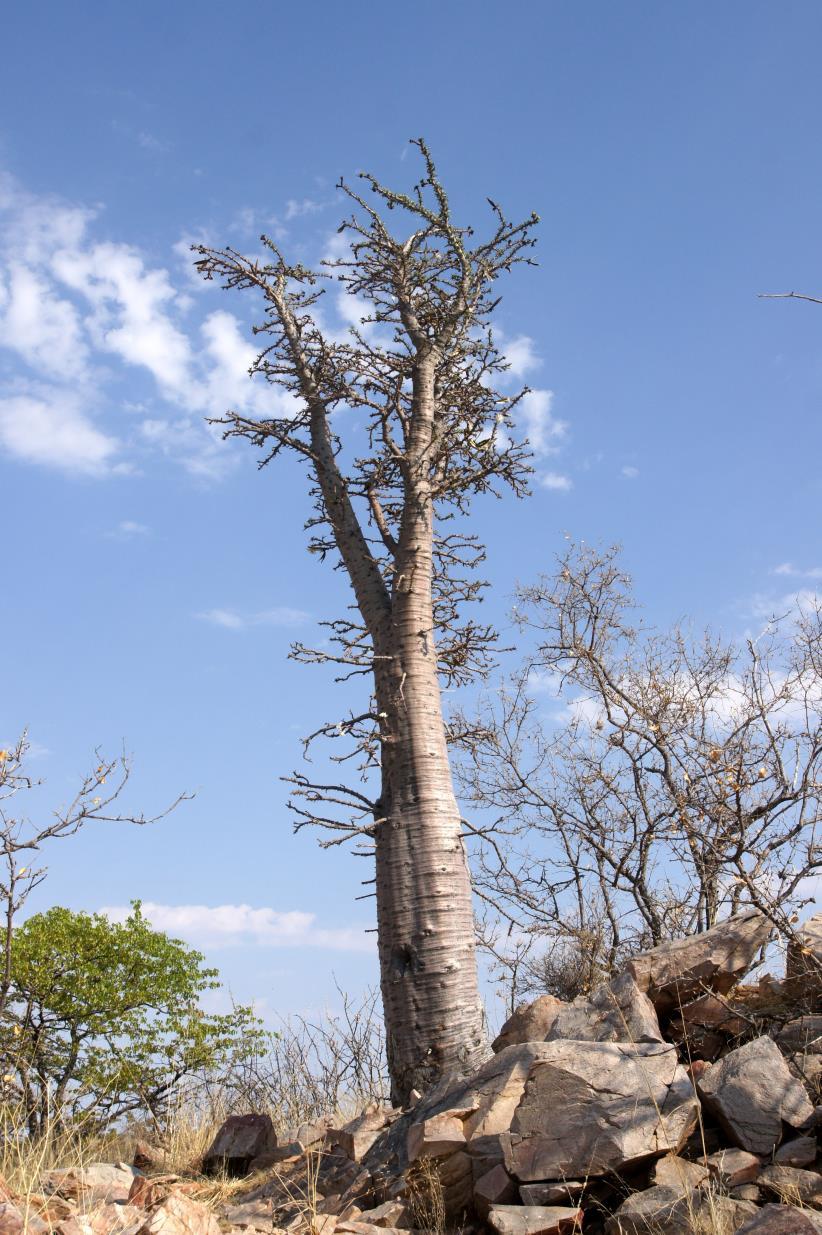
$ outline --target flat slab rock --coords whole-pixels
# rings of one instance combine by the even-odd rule
[[[758,952],[769,939],[772,929],[770,922],[757,910],[725,920],[707,931],[683,939],[667,942],[632,959],[625,968],[659,1011],[669,1012],[708,990],[726,993],[750,967]]]
[[[690,1080],[678,1062],[675,1047],[660,1043],[575,1042],[549,1042],[538,1048],[521,1098],[510,1121],[510,1134],[502,1139],[506,1168],[521,1182],[583,1178],[604,1174],[679,1149],[697,1124],[698,1105]]]
[[[578,1229],[583,1217],[581,1209],[564,1206],[532,1206],[498,1205],[491,1208],[487,1219],[489,1227],[499,1235],[570,1235]]]
[[[717,1120],[735,1145],[754,1154],[770,1155],[782,1138],[783,1122],[799,1130],[814,1116],[814,1110],[801,1083],[793,1076],[777,1045],[769,1037],[760,1037],[731,1052],[706,1071],[697,1082],[698,1092],[706,1108]]]

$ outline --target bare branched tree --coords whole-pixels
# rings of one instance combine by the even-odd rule
[[[124,753],[112,760],[95,751],[94,769],[82,777],[71,800],[49,812],[45,818],[31,818],[25,812],[20,795],[34,790],[42,783],[29,773],[30,742],[25,731],[12,747],[0,750],[0,980],[0,1018],[6,1011],[11,981],[12,938],[15,921],[32,891],[43,882],[48,871],[41,861],[42,849],[51,841],[76,835],[89,821],[130,823],[142,826],[159,821],[192,795],[183,794],[157,815],[120,813],[114,808],[131,775],[130,761]]]
[[[736,645],[707,635],[695,640],[679,628],[665,635],[630,625],[631,587],[615,552],[572,547],[560,560],[557,573],[519,591],[516,614],[522,630],[534,633],[537,646],[501,695],[487,698],[478,718],[455,717],[453,736],[463,748],[462,785],[487,822],[474,825],[478,890],[507,924],[522,987],[544,986],[567,995],[569,981],[582,989],[616,969],[626,954],[678,935],[704,930],[729,914],[754,905],[769,917],[782,936],[790,937],[796,913],[809,898],[810,879],[822,863],[817,837],[822,775],[822,613],[813,602],[771,621],[761,635]],[[536,944],[531,965],[523,963],[522,936]],[[499,961],[505,931],[497,927],[494,944]]]
[[[462,522],[474,495],[510,489],[522,495],[529,471],[527,443],[515,441],[512,411],[522,395],[506,396],[495,390],[495,380],[507,367],[490,331],[497,278],[518,263],[528,262],[536,216],[513,225],[493,202],[491,237],[476,245],[469,228],[457,227],[427,147],[419,140],[425,175],[409,195],[362,174],[371,200],[340,182],[356,211],[340,228],[352,239],[348,256],[325,265],[363,309],[363,324],[340,343],[320,327],[320,275],[287,261],[272,240],[262,236],[266,256],[248,258],[231,249],[197,248],[199,270],[229,288],[249,289],[261,296],[266,316],[254,330],[266,343],[251,371],[293,397],[272,397],[272,417],[256,420],[231,412],[223,421],[226,437],[244,437],[263,452],[261,466],[288,452],[304,462],[315,501],[309,550],[344,569],[353,591],[354,609],[327,624],[330,643],[319,649],[295,646],[297,660],[336,664],[341,679],[367,675],[372,694],[359,713],[325,724],[313,736],[347,738],[351,745],[335,759],[360,774],[333,784],[295,774],[293,805],[300,823],[331,830],[326,845],[357,836],[376,857],[376,897],[381,982],[394,1101],[403,1101],[413,1087],[424,1088],[445,1069],[470,1070],[487,1051],[476,974],[470,881],[449,764],[440,697],[441,683],[463,683],[486,671],[495,631],[466,617],[464,607],[480,597],[483,548]],[[407,221],[401,235],[389,229],[388,214]]]

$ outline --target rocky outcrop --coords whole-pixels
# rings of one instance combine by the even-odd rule
[[[205,1169],[233,1174],[258,1172],[218,1205],[213,1181],[164,1173],[165,1157],[138,1147],[139,1169],[107,1164],[45,1174],[42,1194],[21,1199],[0,1191],[0,1235],[236,1235],[383,1235],[460,1228],[473,1235],[564,1235],[583,1230],[588,1235],[821,1235],[822,1180],[818,1168],[813,1063],[822,1063],[822,1015],[809,1013],[789,980],[770,979],[731,990],[768,935],[767,923],[753,913],[635,958],[626,972],[569,1004],[547,996],[516,1011],[495,1043],[497,1052],[468,1079],[443,1078],[404,1112],[374,1104],[345,1124],[319,1118],[278,1136],[262,1116],[227,1120],[205,1158]]]
[[[704,932],[687,938],[665,943],[634,958],[626,967],[641,990],[647,994],[659,1012],[669,1012],[708,991],[726,993],[750,967],[757,954],[769,940],[772,930],[770,922],[756,910],[729,919]]]

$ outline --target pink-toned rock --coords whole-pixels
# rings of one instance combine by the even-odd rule
[[[201,1185],[193,1180],[183,1180],[179,1175],[168,1174],[154,1177],[135,1176],[127,1199],[129,1204],[143,1210],[150,1210],[159,1205],[175,1192],[189,1195],[200,1190]]]
[[[43,1188],[48,1193],[56,1193],[65,1199],[74,1201],[86,1207],[103,1202],[127,1201],[136,1173],[133,1168],[124,1164],[93,1163],[86,1167],[75,1167],[50,1171],[43,1177]]]
[[[606,1223],[606,1235],[674,1235],[730,1235],[758,1211],[754,1203],[722,1195],[709,1195],[693,1190],[683,1195],[663,1187],[655,1187],[629,1196]]]
[[[589,996],[582,996],[560,1007],[546,1036],[547,1041],[572,1040],[580,1041],[649,1042],[662,1042],[662,1037],[654,1005],[629,973],[625,973],[599,986]]]
[[[163,1148],[148,1141],[138,1139],[135,1144],[132,1163],[135,1168],[141,1171],[159,1171],[165,1168],[168,1156]]]
[[[770,1038],[760,1037],[741,1046],[716,1063],[698,1082],[698,1092],[706,1108],[719,1122],[727,1134],[738,1147],[755,1154],[770,1155],[782,1138],[782,1122],[800,1130],[813,1116],[814,1110],[800,1082],[793,1077],[779,1049]]]
[[[175,1192],[150,1213],[139,1230],[138,1235],[221,1235],[221,1229],[215,1216],[207,1206],[179,1192]]]
[[[817,1172],[779,1165],[771,1165],[763,1170],[758,1181],[762,1189],[788,1203],[800,1205],[806,1208],[822,1209],[822,1178]]]
[[[462,1120],[450,1112],[445,1112],[411,1125],[407,1139],[407,1156],[410,1163],[422,1157],[435,1158],[450,1155],[467,1144]]]
[[[788,944],[786,963],[786,978],[790,991],[807,1002],[811,1011],[818,1011],[822,998],[822,912],[807,920],[797,932],[795,938]]]
[[[582,1220],[582,1211],[576,1208],[555,1206],[532,1206],[498,1205],[491,1208],[487,1221],[492,1230],[499,1235],[568,1235],[577,1230]]]
[[[563,1180],[524,1184],[519,1185],[519,1196],[524,1205],[544,1206],[559,1205],[573,1206],[582,1196],[587,1186],[586,1181],[578,1180]]]
[[[374,1208],[362,1212],[358,1221],[380,1228],[405,1229],[413,1225],[410,1219],[410,1211],[408,1206],[403,1200],[389,1200]]]
[[[812,1211],[805,1211],[792,1205],[769,1204],[765,1206],[755,1215],[738,1228],[736,1235],[820,1235],[822,1231],[822,1219]]]
[[[741,1185],[754,1182],[758,1177],[762,1169],[762,1162],[757,1156],[742,1149],[732,1148],[713,1153],[705,1160],[711,1175],[726,1189],[736,1188]]]
[[[360,1162],[385,1127],[387,1127],[392,1117],[392,1111],[376,1104],[368,1108],[359,1115],[338,1129],[330,1129],[328,1133],[329,1140],[336,1145],[354,1162]]]
[[[682,1006],[677,1016],[671,1018],[668,1027],[668,1036],[670,1040],[687,1045],[688,1056],[699,1056],[711,1060],[717,1057],[727,1045],[728,1041],[746,1031],[747,1022],[732,1012],[721,998],[711,994],[704,995]]]
[[[145,1212],[127,1203],[106,1203],[84,1214],[84,1219],[93,1235],[125,1235],[126,1232],[138,1230],[145,1220]]]
[[[705,932],[662,944],[632,959],[626,968],[659,1011],[667,1012],[690,1001],[706,989],[726,993],[750,967],[757,954],[770,938],[772,927],[768,919],[756,910],[729,918]]]
[[[676,1155],[668,1154],[658,1160],[655,1164],[651,1177],[652,1184],[656,1186],[664,1186],[674,1191],[686,1192],[691,1189],[698,1187],[708,1179],[710,1173],[708,1167],[698,1162],[689,1161]]]
[[[278,1143],[273,1124],[269,1116],[261,1114],[250,1114],[242,1116],[231,1116],[223,1122],[203,1160],[203,1171],[206,1175],[221,1172],[233,1177],[243,1176],[248,1173],[252,1160],[275,1149]]]
[[[254,1199],[226,1207],[221,1212],[221,1216],[236,1229],[247,1229],[270,1232],[274,1223],[274,1218],[280,1206],[274,1197],[259,1196]]]
[[[803,1168],[812,1166],[816,1160],[818,1148],[816,1138],[809,1136],[803,1136],[784,1143],[776,1151],[774,1155],[774,1163],[781,1165]]]
[[[16,1205],[10,1201],[1,1201],[0,1206],[0,1235],[46,1235],[50,1228],[44,1221],[31,1211],[26,1211],[25,1207]]]
[[[679,1149],[697,1124],[698,1106],[689,1078],[678,1062],[675,1047],[660,1043],[554,1042],[538,1047],[524,1092],[512,1118],[509,1135],[502,1137],[507,1170],[521,1182],[570,1179],[607,1174],[632,1164]]]
[[[482,1217],[486,1217],[492,1206],[510,1203],[516,1199],[517,1191],[516,1183],[510,1176],[503,1165],[498,1164],[479,1178],[474,1185],[473,1191],[474,1203],[478,1214]]]
[[[532,1002],[518,1007],[505,1023],[492,1044],[492,1050],[496,1053],[512,1045],[530,1041],[542,1041],[546,1039],[560,1010],[565,1006],[564,1002],[546,993]]]

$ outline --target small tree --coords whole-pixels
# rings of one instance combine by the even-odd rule
[[[196,248],[203,275],[258,294],[266,312],[256,330],[265,344],[251,371],[289,394],[260,421],[232,413],[223,420],[227,437],[244,437],[263,452],[261,466],[286,453],[304,464],[315,503],[310,550],[343,568],[352,587],[355,610],[326,623],[331,643],[320,649],[294,648],[297,660],[337,664],[342,678],[369,675],[372,696],[356,714],[323,725],[316,735],[348,738],[354,746],[341,759],[359,760],[362,783],[294,777],[298,821],[333,830],[329,844],[357,836],[375,853],[378,945],[393,1099],[402,1103],[414,1087],[425,1089],[443,1070],[471,1071],[487,1051],[477,979],[470,880],[450,771],[440,694],[441,682],[461,683],[486,670],[494,631],[463,616],[466,604],[480,598],[482,547],[460,523],[474,496],[507,487],[522,494],[529,469],[527,443],[516,442],[512,412],[520,397],[499,394],[493,383],[506,368],[488,324],[497,304],[497,277],[528,258],[536,216],[512,225],[494,203],[491,236],[475,245],[470,229],[457,225],[426,145],[418,140],[425,176],[409,195],[364,175],[371,202],[340,182],[357,213],[341,226],[352,238],[349,257],[326,264],[362,308],[363,326],[340,343],[320,329],[318,274],[287,261],[273,242],[263,235],[264,257],[245,257],[231,249]],[[404,232],[389,229],[388,214],[406,220]]]
[[[796,913],[809,898],[809,879],[822,865],[817,837],[822,781],[822,615],[817,604],[771,621],[763,633],[738,645],[706,635],[695,639],[678,628],[665,635],[629,624],[632,594],[615,550],[602,553],[584,547],[566,552],[556,573],[518,591],[516,616],[522,629],[534,633],[537,646],[501,695],[487,698],[479,717],[458,719],[453,729],[466,755],[461,767],[463,788],[475,804],[492,812],[484,826],[477,826],[477,890],[510,927],[514,948],[505,948],[499,928],[491,934],[498,961],[516,964],[520,988],[545,986],[567,996],[611,973],[628,953],[689,932],[705,930],[730,913],[754,906],[766,914],[783,937],[790,937]],[[544,700],[553,696],[568,718],[553,725],[545,715]]]
[[[32,818],[21,805],[21,795],[29,794],[41,784],[29,771],[30,742],[25,731],[12,747],[0,749],[0,1018],[5,1010],[11,979],[11,947],[15,920],[31,893],[46,877],[47,871],[41,860],[41,852],[50,842],[74,836],[89,822],[130,823],[142,826],[156,822],[165,817],[190,795],[182,794],[167,808],[155,815],[120,813],[116,806],[130,778],[131,766],[125,754],[111,760],[96,750],[93,770],[83,776],[69,802],[45,812],[35,806]]]
[[[13,935],[11,979],[6,1016],[1,1029],[5,1097],[21,1104],[30,1137],[39,1138],[56,1125],[80,1121],[98,1131],[129,1112],[140,1112],[158,1120],[184,1081],[242,1059],[259,1045],[261,1029],[250,1008],[237,1007],[225,1015],[207,1015],[198,1004],[202,994],[218,988],[217,971],[204,967],[202,954],[152,928],[136,903],[124,923],[113,923],[100,914],[75,913],[59,907],[29,918]]]

